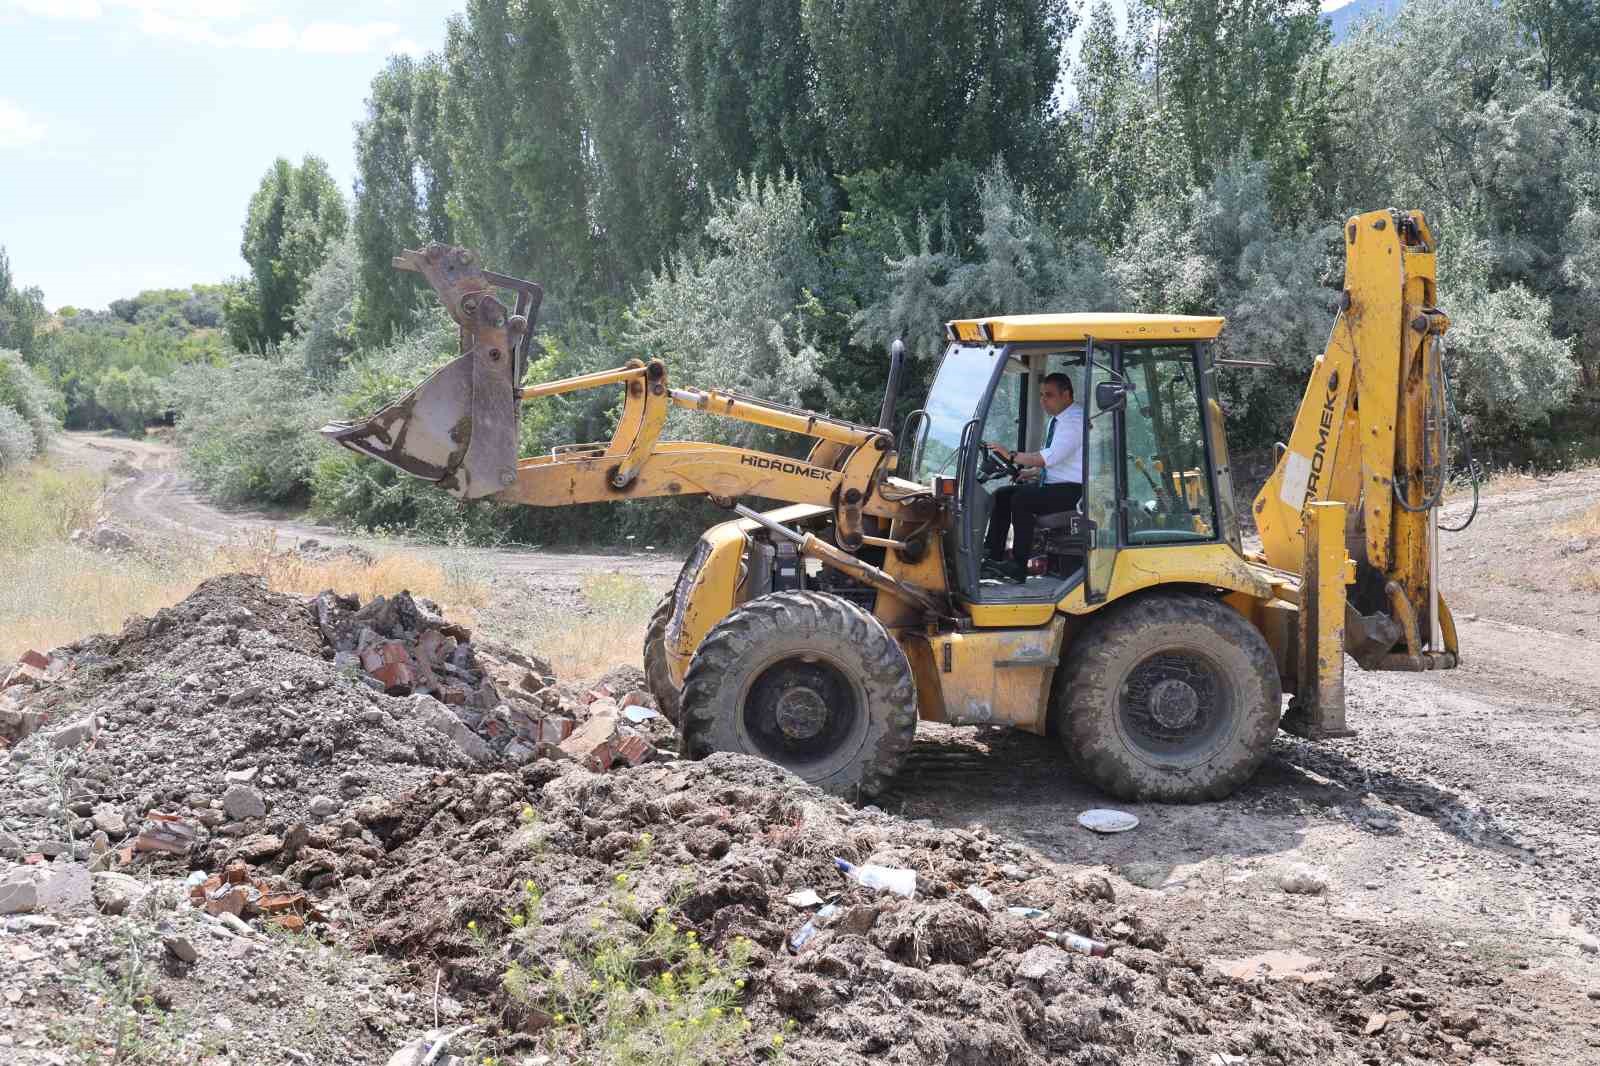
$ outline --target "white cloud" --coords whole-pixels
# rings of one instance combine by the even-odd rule
[[[0,97],[0,150],[27,147],[43,139],[45,132],[43,123],[29,115],[16,103]]]
[[[59,19],[91,19],[99,17],[103,10],[98,0],[13,0],[12,6],[26,14]]]
[[[426,55],[427,49],[422,45],[414,40],[407,38],[392,42],[387,49],[390,55],[407,55],[418,59]]]
[[[379,21],[360,24],[348,24],[329,22],[314,22],[306,26],[300,33],[299,47],[301,51],[343,54],[364,53],[379,47],[397,35],[400,28],[396,23]]]
[[[9,5],[26,14],[52,18],[97,19],[113,8],[133,15],[140,29],[148,35],[219,49],[238,47],[263,50],[344,55],[377,51],[421,54],[423,50],[412,41],[396,41],[401,27],[390,20],[347,23],[317,20],[299,26],[280,16],[240,28],[240,22],[260,5],[251,0],[10,0]]]

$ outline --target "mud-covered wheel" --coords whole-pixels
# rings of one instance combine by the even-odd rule
[[[718,751],[742,752],[781,764],[808,782],[850,800],[884,790],[912,743],[917,720],[912,672],[901,647],[877,620],[852,603],[825,593],[785,591],[760,597],[734,610],[709,632],[690,663],[683,688],[681,729],[685,753],[696,758]]]
[[[1243,617],[1220,601],[1191,595],[1151,595],[1107,608],[1070,647],[1058,676],[1053,709],[1060,738],[1077,771],[1109,793],[1127,801],[1192,802],[1223,799],[1252,776],[1270,749],[1281,715],[1281,689],[1275,662],[1264,637]]]
[[[676,589],[665,594],[650,617],[643,643],[643,665],[647,685],[657,704],[658,710],[670,721],[676,725],[680,720],[681,692],[674,682],[668,665],[665,647],[665,633],[676,603]]]

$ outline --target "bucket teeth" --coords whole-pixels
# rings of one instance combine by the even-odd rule
[[[332,422],[320,429],[323,435],[350,450],[381,461],[408,475],[429,481],[464,500],[489,496],[515,484],[519,444],[517,392],[525,365],[527,344],[542,296],[540,286],[480,269],[475,254],[463,249],[431,244],[425,251],[408,251],[395,259],[395,267],[423,273],[461,328],[462,355],[438,370],[404,396],[363,420]],[[508,289],[517,292],[516,309],[509,313],[494,293]]]

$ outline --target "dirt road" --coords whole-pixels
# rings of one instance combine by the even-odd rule
[[[1233,961],[1276,951],[1278,967],[1358,977],[1373,994],[1360,1002],[1329,992],[1328,1010],[1353,1034],[1371,1033],[1374,1061],[1432,1061],[1442,1038],[1456,1062],[1600,1063],[1600,761],[1600,596],[1591,576],[1600,570],[1600,546],[1557,532],[1600,498],[1600,471],[1534,481],[1487,496],[1468,531],[1443,535],[1443,568],[1461,629],[1462,667],[1436,675],[1364,674],[1349,664],[1349,717],[1358,737],[1312,746],[1281,734],[1269,764],[1252,784],[1226,802],[1192,807],[1133,806],[1143,823],[1130,834],[1099,838],[1075,826],[1076,814],[1107,799],[1073,780],[1052,742],[1020,734],[926,727],[885,808],[942,826],[982,822],[1060,863],[1105,866],[1122,878],[1121,891],[1180,928],[1194,956]],[[273,527],[294,538],[342,539],[326,528],[255,512],[222,513],[188,491],[168,449],[153,445],[69,435],[67,453],[94,464],[121,457],[136,474],[111,499],[111,508],[129,525],[219,541],[242,530]],[[584,573],[625,567],[664,589],[677,569],[677,559],[484,550],[472,553],[484,566],[556,589],[574,587]],[[1448,1006],[1457,1027],[1429,1042],[1406,1028],[1411,1005]],[[1326,882],[1324,892],[1294,895],[1282,887],[1303,866]],[[1464,518],[1463,501],[1452,504],[1446,520]]]
[[[87,433],[63,433],[55,449],[60,461],[123,476],[105,503],[113,519],[134,528],[214,545],[255,533],[275,532],[286,547],[308,538],[327,544],[371,544],[371,538],[352,537],[299,515],[248,509],[221,509],[203,498],[181,471],[178,451],[167,444]],[[677,574],[683,561],[670,553],[571,553],[521,549],[443,548],[427,543],[385,540],[386,546],[403,546],[425,556],[448,554],[453,562],[463,561],[501,577],[537,578],[539,586],[565,592],[575,590],[583,574],[623,570],[665,590]]]

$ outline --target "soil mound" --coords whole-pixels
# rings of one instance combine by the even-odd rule
[[[396,807],[383,829],[386,850],[359,905],[372,948],[414,962],[421,976],[441,966],[459,998],[487,998],[529,1045],[562,1056],[583,1054],[583,1038],[504,992],[503,973],[511,963],[562,971],[560,960],[645,940],[662,914],[713,953],[730,951],[741,936],[754,945],[742,1003],[755,1035],[739,1060],[759,1061],[769,1033],[791,1033],[783,1047],[788,1060],[803,1063],[1335,1063],[1359,1061],[1299,990],[1227,980],[1169,945],[1163,931],[1116,901],[1112,883],[1096,873],[1065,880],[984,830],[933,830],[831,798],[769,763],[720,753],[698,763],[653,765],[602,775],[568,764],[534,763],[517,773],[441,774]],[[918,876],[914,899],[873,892],[840,877],[833,859],[912,868]],[[1045,932],[1074,932],[1109,944],[1108,958],[1066,951]],[[786,898],[809,887],[833,902],[832,919]],[[517,907],[531,890],[540,896],[538,925],[516,928]],[[796,952],[793,937],[809,920],[816,933]],[[1043,909],[1049,916],[1031,919],[1009,912],[1011,906]]]

